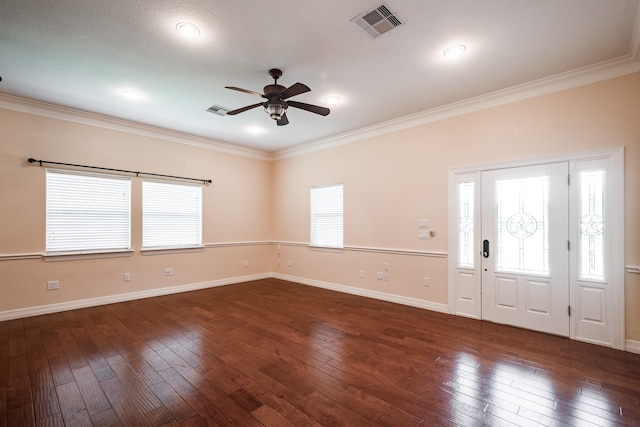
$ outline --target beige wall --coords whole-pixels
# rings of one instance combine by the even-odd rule
[[[442,307],[447,303],[447,258],[436,254],[447,252],[447,171],[452,168],[560,155],[609,147],[625,146],[625,265],[640,265],[640,199],[637,193],[640,171],[640,73],[625,77],[506,105],[290,158],[270,162],[109,130],[0,109],[0,256],[44,252],[45,196],[44,169],[26,164],[27,157],[214,179],[214,184],[204,188],[204,243],[281,241],[279,253],[276,245],[220,245],[195,253],[144,256],[139,253],[141,237],[140,180],[133,178],[132,241],[134,252],[130,257],[45,263],[43,259],[0,260],[0,313],[53,304],[273,272],[284,276],[383,293]],[[342,252],[311,250],[305,246],[309,239],[309,187],[343,182],[345,189],[345,246],[356,247]],[[626,338],[640,341],[640,275],[626,273]],[[436,237],[426,241],[417,239],[418,219],[427,218]],[[383,270],[383,263],[390,263],[390,281],[376,281],[375,273]],[[60,280],[61,290],[46,291],[46,280]],[[174,277],[163,276],[165,267],[174,267]],[[122,282],[124,271],[132,274],[131,283]],[[424,276],[430,277],[431,286],[423,286]],[[241,267],[242,260],[250,260],[249,268]]]
[[[0,109],[0,216],[0,258],[7,255],[41,253],[45,251],[45,169],[25,162],[29,157],[60,162],[100,166],[214,180],[213,184],[203,187],[203,244],[219,244],[233,242],[260,242],[270,240],[271,208],[271,162],[95,127]],[[103,259],[86,259],[75,261],[47,262],[41,258],[32,259],[0,260],[0,313],[9,311],[183,285],[190,285],[236,277],[265,274],[270,271],[268,245],[219,245],[194,253],[141,255],[141,193],[142,179],[133,177],[132,185],[132,256]],[[60,280],[60,290],[46,291],[48,280]],[[174,269],[173,277],[164,277],[164,270],[170,267]],[[126,283],[122,280],[125,272],[131,273],[131,281]],[[249,261],[249,267],[241,266],[244,260]]]
[[[397,249],[437,252],[447,252],[447,171],[452,168],[547,157],[611,147],[625,146],[625,237],[626,265],[640,265],[640,201],[637,188],[640,181],[640,73],[629,76],[519,102],[412,128],[325,150],[276,161],[274,171],[274,240],[286,242],[309,242],[309,187],[343,182],[345,206],[345,245],[389,249],[388,253],[373,253],[348,250],[341,254],[316,251],[297,245],[284,245],[281,250],[281,262],[273,270],[281,274],[348,286],[368,291],[384,292],[443,304],[447,304],[447,259],[443,258],[398,254]],[[626,327],[627,339],[640,341],[640,275],[626,273]],[[421,217],[428,219],[436,237],[427,241],[417,239],[418,221]],[[376,272],[381,271],[386,261],[392,266],[389,282],[376,280]],[[423,284],[423,276],[429,276],[431,284],[427,289]],[[361,270],[365,270],[365,278],[358,277]]]

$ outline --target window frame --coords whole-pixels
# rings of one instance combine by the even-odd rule
[[[131,252],[131,178],[119,175],[60,169],[46,168],[45,209],[45,257],[93,254],[112,254],[122,252]],[[101,220],[85,223],[89,227],[105,229],[105,221],[113,220],[111,225],[121,227],[114,233],[113,229],[100,234],[102,240],[97,239],[94,244],[81,244],[65,249],[60,245],[49,245],[52,240],[51,233],[61,233],[64,239],[69,239],[68,233],[74,233],[81,237],[90,235],[89,230],[78,227],[70,228],[68,224],[79,225],[76,213],[76,220],[68,221],[64,225],[64,220],[74,216],[70,208],[75,205],[76,209],[93,210]],[[125,190],[125,197],[122,204],[111,205],[104,203],[105,199],[114,200],[113,193]],[[104,243],[118,233],[124,236],[118,244],[109,245]],[[127,183],[123,186],[108,188],[101,193],[99,188],[108,182],[116,183]],[[78,187],[79,180],[75,179],[83,177],[102,181],[94,181],[92,186],[88,180],[85,187]],[[66,203],[66,206],[59,207],[58,210],[66,213],[55,215],[54,203]],[[58,182],[62,187],[52,189],[56,179],[66,179],[61,177],[66,177],[67,183]],[[97,207],[111,206],[115,209],[100,211]],[[62,218],[63,223],[55,224],[55,217]],[[115,221],[118,215],[125,220],[119,223]],[[96,196],[102,194],[102,198]]]
[[[310,188],[310,229],[309,246],[316,248],[339,249],[344,249],[344,184],[336,184],[321,186],[315,186]],[[324,197],[332,197],[330,191],[339,189],[339,209],[334,212],[318,212],[318,205],[319,199],[317,196],[324,192]],[[331,233],[336,233],[335,239],[331,236],[317,236],[318,232],[321,231],[318,221],[319,217],[328,218],[339,217],[339,232],[336,228],[330,228]],[[334,208],[338,208],[335,204]]]
[[[201,249],[203,246],[202,240],[203,232],[202,189],[202,184],[196,184],[171,180],[151,179],[142,179],[142,195],[141,206],[142,224],[141,251],[155,251]],[[150,191],[148,185],[155,186],[165,186],[165,191],[169,186],[174,189],[181,188],[197,189],[197,201],[191,208],[197,207],[197,231],[191,230],[190,236],[195,238],[190,241],[186,240],[181,242],[175,242],[175,233],[173,232],[174,237],[167,239],[162,243],[158,243],[157,240],[148,241],[148,225],[147,221],[150,217],[148,202],[147,197],[154,192]],[[176,222],[169,221],[169,226],[173,225],[175,228]],[[181,227],[184,231],[184,220]],[[190,197],[188,193],[183,197]],[[172,200],[171,205],[176,205]],[[188,219],[188,216],[181,219]],[[173,210],[173,215],[177,212]],[[167,227],[162,227],[165,231]]]

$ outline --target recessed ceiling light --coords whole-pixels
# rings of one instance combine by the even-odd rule
[[[341,100],[340,96],[332,95],[330,96],[326,96],[324,99],[325,102],[329,104],[336,104],[340,102]]]
[[[266,132],[266,130],[264,127],[256,125],[252,125],[245,128],[247,132],[252,133],[250,134],[258,135],[262,134]]]
[[[141,94],[140,93],[130,89],[124,89],[126,90],[122,90],[121,93],[125,98],[132,100],[136,100],[141,98]]]
[[[200,34],[200,30],[193,24],[186,22],[181,22],[176,25],[176,28],[184,37],[189,38],[195,38],[199,36]]]
[[[466,46],[462,45],[456,45],[448,48],[444,51],[444,56],[448,57],[449,58],[454,58],[458,57],[462,55],[466,52]]]

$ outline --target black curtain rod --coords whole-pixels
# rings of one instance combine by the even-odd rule
[[[200,179],[175,176],[143,172],[134,171],[101,167],[93,166],[64,163],[41,160],[37,160],[33,158],[29,158],[28,161],[30,164],[37,163],[41,166],[45,164],[68,166],[83,168],[103,170],[107,171],[118,172],[133,174],[137,176],[142,175],[158,177],[169,178],[184,180],[201,182],[204,184],[211,184],[213,180]]]

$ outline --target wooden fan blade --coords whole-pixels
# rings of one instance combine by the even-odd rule
[[[246,111],[263,105],[263,103],[259,103],[255,104],[244,107],[234,110],[227,112],[227,115],[235,115]]]
[[[293,96],[308,92],[311,90],[309,87],[301,83],[296,83],[291,86],[279,94],[281,99],[285,100]]]
[[[295,101],[287,101],[287,105],[294,107],[325,116],[329,115],[330,109],[323,107],[304,103]]]
[[[278,126],[283,126],[289,124],[289,122],[285,111],[285,113],[282,114],[281,118],[277,123]]]
[[[263,94],[253,91],[241,88],[230,86],[225,86],[225,88],[242,92],[250,94],[261,97],[264,97]]]

